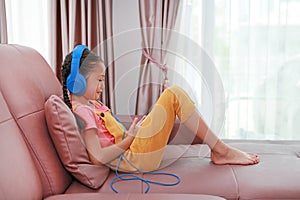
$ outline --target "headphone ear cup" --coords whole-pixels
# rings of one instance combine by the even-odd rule
[[[84,50],[88,49],[88,47],[84,45],[77,45],[74,49],[72,55],[72,59],[70,69],[70,73],[68,77],[67,76],[66,84],[68,89],[71,93],[76,95],[81,96],[85,93],[86,89],[86,81],[85,77],[82,74],[81,75],[79,70],[80,66],[80,60],[84,51]]]
[[[68,77],[66,82],[68,90],[72,93],[76,95],[81,96],[85,93],[86,89],[86,80],[84,76],[82,74],[78,73],[75,79],[71,78],[70,76]]]

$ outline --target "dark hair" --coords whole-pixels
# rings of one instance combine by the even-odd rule
[[[84,129],[85,125],[84,121],[75,113],[73,112],[72,107],[71,100],[70,102],[69,92],[67,88],[66,82],[71,70],[72,54],[72,52],[66,56],[62,65],[62,83],[63,95],[64,101],[69,108],[70,108],[74,115],[78,126],[80,130]],[[89,73],[93,68],[94,70],[95,64],[96,62],[100,62],[103,63],[103,61],[97,55],[90,51],[91,50],[86,49],[85,51],[84,49],[82,56],[80,60],[80,67],[79,72],[86,78]]]
[[[87,77],[88,73],[95,67],[95,63],[98,62],[103,62],[97,55],[90,51],[91,50],[85,49],[80,60],[80,67],[79,72],[85,77]],[[72,111],[72,105],[70,101],[69,94],[69,92],[67,88],[66,81],[70,73],[71,68],[72,56],[72,52],[65,57],[62,67],[62,85],[64,102],[68,105],[68,106]]]

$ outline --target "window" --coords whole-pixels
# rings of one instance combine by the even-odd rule
[[[6,6],[8,39],[8,43],[13,44],[19,44],[31,47],[37,50],[47,61],[50,64],[50,29],[50,14],[49,5],[50,1],[32,0],[13,0],[15,1],[6,0]]]
[[[222,138],[255,139],[300,139],[300,40],[300,0],[218,0],[212,1],[186,0],[182,2],[180,21],[177,25],[179,32],[189,37],[201,46],[213,60],[220,76],[224,87],[226,108],[223,128],[220,132]],[[189,74],[190,68],[187,64],[182,73]],[[200,108],[207,113],[211,113],[213,108]],[[198,96],[202,95],[199,89]]]

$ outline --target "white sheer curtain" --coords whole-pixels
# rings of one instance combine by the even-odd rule
[[[37,50],[46,60],[51,66],[50,59],[51,54],[50,49],[51,40],[50,29],[50,9],[49,9],[51,1],[49,0],[12,0],[5,0],[6,5],[7,23],[8,43],[12,44],[19,44],[31,47]]]
[[[214,62],[221,77],[224,88],[226,106],[224,126],[220,133],[223,138],[274,139],[300,139],[300,36],[300,0],[294,0],[201,0],[183,0],[181,7],[181,21],[177,26],[179,32],[189,37],[203,48]],[[175,71],[186,75],[188,80],[196,80],[191,78],[191,67],[187,64],[182,64],[178,58],[175,67]],[[196,96],[201,96],[202,100],[205,95],[202,90],[196,90]],[[211,112],[210,108],[199,106],[203,111],[209,114]],[[193,83],[199,88],[202,83],[198,80]],[[175,78],[174,83],[181,83]],[[189,52],[193,54],[198,52]]]

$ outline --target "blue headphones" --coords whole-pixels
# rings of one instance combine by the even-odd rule
[[[86,78],[79,72],[80,64],[80,60],[82,56],[84,50],[87,49],[88,51],[88,47],[84,45],[79,45],[75,47],[72,54],[72,59],[70,73],[67,79],[66,83],[68,90],[72,93],[76,95],[81,96],[85,93],[86,89]]]

